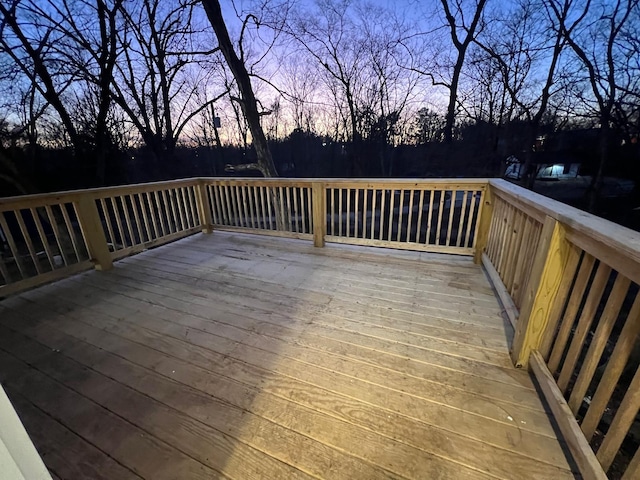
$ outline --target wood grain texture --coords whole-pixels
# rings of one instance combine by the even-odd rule
[[[215,231],[214,235],[196,235],[117,262],[110,272],[92,272],[7,299],[0,303],[0,371],[14,394],[24,400],[26,415],[35,415],[32,405],[57,424],[56,435],[73,438],[75,447],[66,455],[58,448],[52,455],[60,478],[69,478],[90,455],[104,455],[105,468],[123,468],[144,478],[165,478],[177,469],[166,462],[188,465],[194,479],[207,470],[213,478],[562,478],[573,478],[573,473],[528,373],[513,369],[507,353],[511,333],[481,268],[466,258],[338,245],[315,249],[312,243]],[[111,427],[122,433],[126,423],[134,439],[126,452],[113,443]],[[33,440],[49,446],[55,444],[40,431]],[[69,404],[59,412],[53,401],[57,397]],[[147,442],[162,446],[164,453],[155,453]],[[134,431],[144,431],[144,440],[138,439]]]
[[[538,352],[534,351],[531,355],[529,366],[536,378],[566,440],[574,459],[579,466],[582,477],[588,480],[606,480],[607,477],[589,444],[586,440],[574,416],[557,386],[555,380],[547,368],[543,359]]]
[[[553,307],[557,300],[557,295],[566,265],[569,259],[570,245],[565,239],[564,228],[552,218],[548,217],[545,221],[531,272],[531,276],[525,293],[514,340],[512,356],[515,365],[526,367],[531,352],[539,348],[549,324],[556,321],[549,316],[555,311]]]

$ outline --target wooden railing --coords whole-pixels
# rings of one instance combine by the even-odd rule
[[[487,186],[487,181],[441,180],[419,181],[412,180],[352,181],[341,180],[324,182],[327,210],[326,240],[331,242],[468,255],[472,255],[474,251],[478,221],[482,208],[483,196]]]
[[[468,255],[474,254],[487,180],[394,180],[390,181],[297,179],[225,179],[207,178],[134,185],[0,199],[0,242],[5,244],[0,252],[0,296],[5,296],[89,268],[110,269],[114,260],[201,231],[209,232],[212,228],[313,240],[316,246],[323,246],[325,241]]]
[[[487,185],[487,180],[433,180],[429,181],[401,180],[315,180],[281,179],[204,179],[208,192],[214,228],[244,231],[298,238],[316,238],[316,244],[330,242],[470,255],[474,252],[477,225],[482,208],[483,195]]]
[[[0,199],[0,296],[4,296],[70,275],[89,268],[110,269],[114,260],[185,236],[210,227],[203,207],[208,205],[199,179],[186,180],[18,197]]]
[[[308,239],[312,238],[314,226],[313,219],[312,182],[303,180],[269,179],[204,179],[204,184],[207,190],[213,227],[217,229],[231,230]]]
[[[490,190],[493,201],[493,212],[483,263],[497,287],[515,326],[512,356],[516,366],[527,367],[534,373],[585,478],[604,478],[617,455],[616,475],[622,470],[624,479],[640,478],[640,451],[625,459],[619,450],[624,441],[634,443],[629,433],[640,407],[640,372],[637,354],[639,348],[637,336],[640,332],[640,235],[633,231],[522,189],[502,180],[490,180]]]
[[[502,180],[348,180],[326,179],[241,179],[206,178],[0,199],[0,297],[92,267],[107,269],[119,258],[198,232],[219,229],[313,240],[317,247],[332,242],[474,256],[475,261],[483,263],[515,328],[512,350],[514,365],[532,370],[585,477],[603,479],[624,442],[630,439],[629,431],[640,408],[640,375],[637,337],[640,333],[640,238],[637,233],[523,189]],[[640,452],[626,462],[625,478],[640,478]]]

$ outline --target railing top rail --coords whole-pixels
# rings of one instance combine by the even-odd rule
[[[490,179],[490,184],[498,193],[515,200],[537,212],[542,213],[557,220],[573,231],[589,237],[607,247],[635,262],[640,264],[640,233],[610,221],[541,195],[513,184],[505,180],[499,179]]]
[[[143,191],[147,191],[154,190],[165,187],[176,187],[190,185],[200,182],[200,178],[187,178],[174,180],[103,187],[64,191],[16,196],[0,198],[0,211],[9,210],[16,207],[25,208],[49,204],[54,204],[76,200],[80,196],[92,195],[99,198],[119,193],[137,193]]]
[[[423,187],[440,188],[485,188],[488,184],[488,179],[422,179],[410,178],[406,179],[390,178],[372,178],[360,179],[338,178],[287,178],[279,177],[273,178],[251,177],[246,178],[236,177],[207,177],[200,180],[210,183],[222,183],[247,184],[281,186],[310,186],[314,183],[321,183],[330,188],[377,188],[381,187],[392,188],[419,188]]]
[[[265,185],[279,185],[310,186],[314,183],[323,183],[330,187],[380,185],[388,186],[390,188],[402,188],[431,186],[435,188],[443,188],[448,186],[481,188],[489,183],[489,179],[390,179],[378,178],[362,179],[330,178],[286,178],[280,177],[274,178],[252,177],[193,177],[183,179],[83,189],[17,196],[0,198],[0,211],[10,210],[17,207],[23,208],[74,201],[80,196],[91,195],[97,198],[118,194],[137,193],[156,190],[160,188],[186,186],[201,182],[216,182],[251,183]]]

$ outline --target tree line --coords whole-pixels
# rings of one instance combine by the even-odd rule
[[[525,164],[525,184],[532,185],[536,139],[543,134],[573,127],[598,130],[597,159],[593,172],[593,193],[597,191],[619,144],[637,145],[640,122],[640,8],[638,0],[443,0],[436,2],[408,2],[386,8],[363,0],[250,0],[246,2],[130,0],[11,0],[0,2],[0,181],[26,192],[36,188],[22,172],[24,165],[41,163],[52,151],[62,152],[77,165],[89,166],[90,184],[106,184],[115,159],[146,155],[149,179],[167,176],[166,166],[179,161],[180,148],[237,149],[230,171],[258,171],[267,176],[282,173],[282,159],[270,153],[283,148],[277,143],[303,139],[311,144],[336,145],[352,176],[393,175],[399,146],[427,145],[442,158],[476,155],[497,159],[516,152]],[[474,133],[484,141],[481,149],[471,143]]]

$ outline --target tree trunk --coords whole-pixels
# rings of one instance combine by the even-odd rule
[[[610,138],[611,131],[609,124],[609,115],[606,114],[601,116],[601,124],[599,144],[599,157],[598,168],[596,172],[593,176],[589,190],[588,203],[588,211],[594,213],[597,206],[604,179],[604,170],[609,156]]]
[[[201,0],[218,40],[220,49],[235,79],[242,97],[241,102],[241,107],[252,135],[253,144],[257,157],[257,161],[261,171],[265,177],[271,177],[278,176],[265,135],[260,123],[260,117],[255,96],[252,88],[249,75],[243,62],[236,54],[223,19],[219,0]]]
[[[451,143],[453,139],[453,130],[455,122],[455,111],[457,100],[457,91],[464,58],[464,51],[459,53],[459,57],[454,67],[454,70],[450,87],[449,101],[445,121],[445,125],[443,131],[444,143]]]

